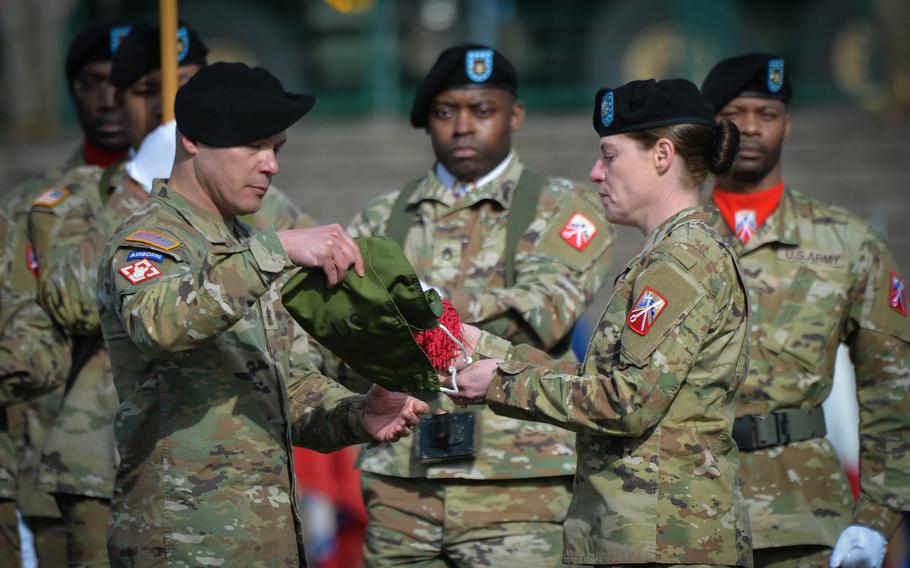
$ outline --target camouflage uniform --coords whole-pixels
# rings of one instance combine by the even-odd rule
[[[487,404],[500,415],[555,424],[578,432],[578,463],[573,498],[565,524],[565,562],[571,564],[718,564],[752,566],[747,511],[736,483],[738,467],[737,450],[731,434],[736,391],[747,371],[749,355],[748,309],[744,284],[734,255],[711,226],[713,215],[701,209],[687,209],[673,216],[649,235],[642,249],[616,281],[614,291],[591,340],[581,372],[545,362],[545,355],[525,345],[509,349],[505,342],[485,336],[478,344],[477,353],[500,358],[508,352],[487,392]],[[650,328],[634,329],[630,322],[649,294],[663,299],[649,313]]]
[[[445,557],[464,565],[558,565],[561,551],[561,525],[570,497],[570,479],[575,467],[574,436],[563,429],[499,417],[487,409],[460,410],[446,396],[430,396],[431,410],[475,412],[480,431],[476,457],[425,465],[417,462],[414,437],[397,443],[365,448],[357,464],[363,471],[364,497],[370,519],[365,542],[367,564],[380,565]],[[441,287],[465,321],[509,339],[564,353],[567,335],[603,283],[612,252],[613,230],[603,218],[602,207],[591,198],[591,192],[561,179],[551,179],[540,195],[537,213],[517,246],[515,286],[504,288],[504,248],[506,225],[512,194],[524,168],[516,155],[502,174],[487,185],[472,190],[459,201],[432,172],[422,179],[409,201],[418,205],[419,222],[410,229],[403,248],[419,277],[432,286]],[[349,230],[352,235],[383,235],[397,192],[375,199],[354,219]],[[583,214],[598,230],[580,252],[559,235],[575,212]],[[419,504],[404,497],[407,491],[436,495],[435,501]],[[468,531],[441,521],[456,517]]]
[[[99,273],[99,304],[101,325],[109,352],[120,405],[115,418],[115,435],[121,458],[116,477],[108,537],[112,565],[220,565],[226,562],[254,566],[297,566],[305,563],[291,461],[291,442],[324,452],[370,440],[361,423],[364,400],[318,373],[308,362],[306,337],[280,304],[280,285],[287,279],[290,264],[273,228],[253,233],[240,220],[227,227],[222,216],[199,209],[158,181],[151,200],[118,229],[103,252]]]
[[[71,556],[87,564],[106,564],[105,539],[109,503],[113,492],[115,471],[119,460],[114,442],[113,419],[119,403],[111,374],[109,358],[101,337],[96,296],[98,263],[104,244],[117,227],[142,205],[146,198],[122,183],[124,169],[122,164],[112,173],[110,187],[99,188],[103,170],[88,165],[76,168],[58,182],[57,188],[66,190],[67,194],[51,205],[34,205],[30,215],[30,228],[39,264],[44,267],[40,280],[39,297],[46,310],[69,334],[74,344],[75,358],[81,366],[70,387],[42,452],[39,476],[40,488],[55,495],[70,531]],[[313,222],[300,212],[279,190],[272,187],[263,203],[263,208],[250,220],[254,226],[267,226],[273,222],[281,228],[297,225],[309,226]]]
[[[854,364],[860,412],[860,456],[862,495],[855,505],[844,470],[829,442],[821,437],[740,454],[743,492],[749,504],[755,549],[808,545],[832,547],[843,529],[854,522],[879,530],[888,537],[894,532],[910,500],[910,321],[889,305],[890,275],[897,270],[885,244],[866,224],[844,211],[818,202],[787,188],[777,209],[744,246],[721,219],[715,226],[738,254],[748,280],[751,304],[755,310],[751,365],[737,405],[737,416],[819,407],[831,392],[836,353],[839,343],[847,343]]]

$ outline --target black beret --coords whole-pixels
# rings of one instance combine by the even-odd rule
[[[160,29],[157,23],[142,23],[134,26],[127,36],[122,41],[112,58],[111,83],[118,88],[126,88],[151,70],[160,69]],[[199,64],[205,66],[208,49],[194,30],[182,22],[178,27],[177,35],[178,39],[177,52],[179,65]]]
[[[411,124],[415,128],[423,128],[427,126],[430,105],[437,94],[445,90],[468,86],[478,86],[506,90],[514,95],[517,91],[517,72],[509,60],[498,51],[480,44],[465,44],[452,47],[443,51],[417,88],[410,115]]]
[[[124,21],[112,21],[110,22],[98,22],[89,26],[74,38],[67,51],[65,65],[65,73],[68,81],[72,81],[76,73],[81,66],[90,62],[110,60],[112,53],[116,48],[121,38],[129,31],[130,27]]]
[[[785,73],[785,62],[783,58],[768,54],[748,54],[720,61],[709,73],[702,84],[702,92],[718,112],[735,97],[742,95],[776,99],[788,102],[792,95],[792,88],[788,73]]]
[[[190,139],[215,147],[239,146],[274,135],[288,128],[311,109],[315,102],[315,96],[308,94],[297,94],[285,92],[280,81],[264,68],[251,68],[242,63],[230,63],[218,62],[203,68],[178,90],[175,103],[175,113],[178,130]]]
[[[632,81],[615,89],[603,88],[595,95],[593,118],[594,128],[601,137],[616,134],[638,131],[675,124],[703,124],[715,128],[714,111],[710,104],[703,98],[694,84],[684,79],[672,79],[657,81],[651,79]]]

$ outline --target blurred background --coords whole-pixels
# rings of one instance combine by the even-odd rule
[[[489,0],[179,0],[179,16],[198,30],[211,50],[209,60],[242,61],[267,67],[290,89],[318,94],[316,109],[290,131],[276,183],[318,221],[346,223],[370,198],[398,188],[429,170],[434,158],[425,132],[412,130],[406,118],[416,85],[443,48],[473,40],[498,47],[519,70],[519,96],[528,106],[528,119],[513,143],[524,161],[540,172],[585,182],[596,155],[597,140],[590,123],[590,107],[596,88],[642,78],[685,77],[699,84],[717,60],[748,51],[772,52],[785,57],[794,88],[792,137],[784,147],[784,179],[791,187],[857,213],[887,236],[899,266],[910,276],[910,80],[910,2],[903,0]],[[70,40],[92,20],[157,18],[158,5],[154,0],[0,0],[0,195],[20,181],[65,161],[81,141],[65,82],[62,60]],[[848,465],[855,450],[855,410],[836,405],[831,428]],[[637,250],[643,237],[633,230],[619,229],[613,276]],[[315,499],[307,512],[316,527],[346,522],[362,512],[321,511]],[[850,399],[849,361],[842,362],[840,374],[844,398]],[[602,292],[587,317],[597,319],[607,295]],[[894,550],[891,566],[904,564],[903,550]],[[338,546],[329,534],[326,546]]]

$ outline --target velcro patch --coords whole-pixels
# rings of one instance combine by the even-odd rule
[[[591,242],[599,230],[597,226],[583,214],[575,212],[566,224],[560,231],[560,235],[565,242],[580,252],[584,250]]]
[[[626,319],[627,324],[631,330],[640,335],[646,335],[660,314],[667,307],[667,300],[655,290],[647,286],[640,295],[634,306],[630,311]]]
[[[145,258],[152,260],[158,263],[162,263],[164,259],[164,255],[157,253],[149,251],[134,251],[129,253],[127,260],[135,260]]]
[[[150,245],[161,250],[167,251],[177,248],[180,243],[176,240],[168,238],[158,233],[146,230],[142,230],[132,233],[124,239],[130,242],[138,242]]]
[[[155,277],[161,275],[161,271],[157,268],[147,259],[143,259],[122,267],[117,271],[128,280],[131,284],[135,285]]]
[[[36,206],[53,207],[61,202],[69,196],[70,192],[66,189],[51,189],[44,192],[40,195],[32,202],[32,206]]]
[[[906,317],[908,315],[907,296],[906,284],[902,277],[897,272],[890,272],[889,305],[893,310]]]

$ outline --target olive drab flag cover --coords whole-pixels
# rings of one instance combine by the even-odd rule
[[[443,303],[435,291],[423,291],[412,266],[397,243],[387,237],[359,237],[354,240],[359,245],[367,273],[362,279],[351,270],[344,281],[333,289],[328,287],[324,273],[319,269],[303,269],[282,288],[283,303],[290,314],[312,337],[341,358],[354,370],[369,380],[391,390],[403,392],[434,392],[440,390],[438,375],[426,354],[415,341],[415,333],[436,328],[443,313]]]

